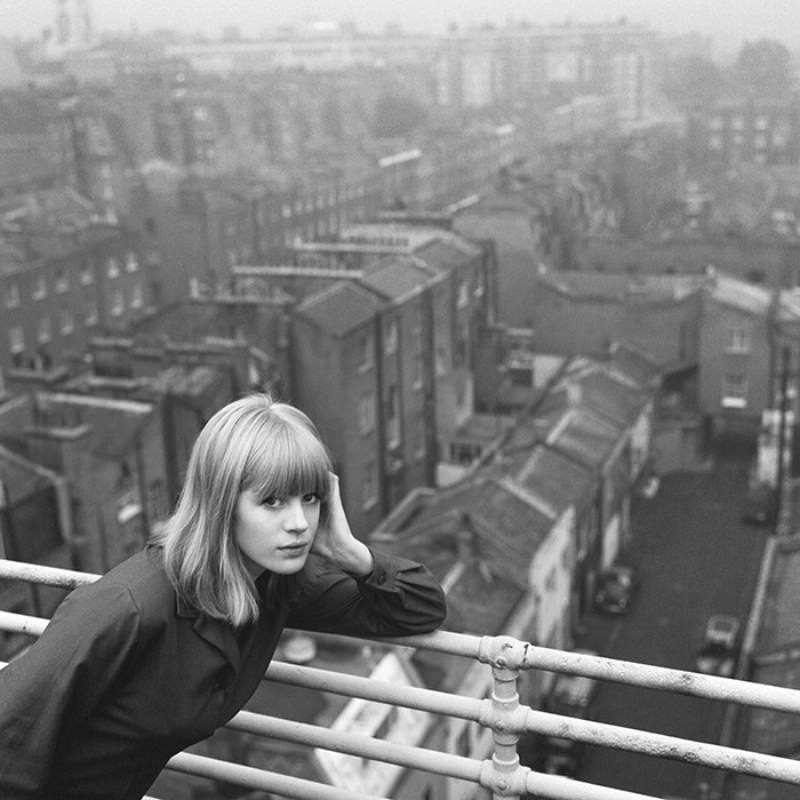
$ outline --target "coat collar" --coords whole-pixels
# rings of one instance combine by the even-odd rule
[[[239,646],[232,626],[220,620],[214,619],[203,614],[198,610],[192,607],[182,598],[178,596],[176,612],[178,617],[193,619],[192,629],[198,636],[222,653],[235,671],[238,671],[240,663],[240,655]]]

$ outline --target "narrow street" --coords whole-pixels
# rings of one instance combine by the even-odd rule
[[[768,529],[747,526],[738,519],[746,485],[746,461],[733,458],[720,461],[709,472],[679,473],[665,476],[655,499],[638,500],[632,518],[634,537],[630,550],[621,558],[640,566],[643,581],[628,616],[610,617],[593,611],[586,619],[586,632],[577,643],[611,657],[675,668],[694,669],[694,653],[699,644],[708,615],[719,612],[736,616],[746,625]],[[724,709],[722,704],[680,695],[607,683],[599,691],[592,716],[599,721],[693,739],[718,742]],[[583,780],[649,794],[702,800],[701,783],[709,778],[708,771],[682,763],[595,747],[587,749],[579,777]]]

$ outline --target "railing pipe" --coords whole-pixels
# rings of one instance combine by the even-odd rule
[[[425,688],[404,686],[308,666],[301,666],[273,660],[266,671],[266,680],[348,696],[355,696],[378,702],[480,722],[482,718],[481,707],[486,701],[475,698],[463,697]]]
[[[39,583],[64,588],[70,588],[94,582],[102,576],[95,574],[5,559],[0,559],[0,575],[6,579],[13,579]]]
[[[476,658],[484,663],[493,663],[494,658],[503,658],[506,665],[517,664],[520,668],[572,673],[623,684],[673,692],[687,695],[800,714],[800,690],[658,666],[536,646],[529,643],[518,642],[516,646],[508,647],[505,641],[508,637],[483,637],[478,641],[475,636],[442,631],[429,634],[381,639],[387,642]],[[511,658],[519,659],[512,663]]]
[[[168,768],[184,773],[228,782],[241,787],[275,793],[297,800],[388,800],[388,799],[340,789],[313,781],[284,775],[185,752],[175,755],[168,763]]]
[[[526,728],[529,732],[570,739],[598,745],[732,771],[796,784],[800,784],[800,761],[709,743],[693,741],[647,731],[636,730],[610,724],[571,718],[529,708],[526,711]]]
[[[373,738],[368,735],[333,730],[315,725],[242,711],[232,718],[227,725],[234,729],[263,736],[273,737],[292,742],[408,767],[462,780],[478,782],[481,774],[481,762],[471,758]]]

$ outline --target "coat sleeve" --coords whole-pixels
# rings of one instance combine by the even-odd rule
[[[140,615],[127,587],[111,584],[83,586],[72,592],[60,605],[41,637],[28,650],[0,671],[0,797],[9,799],[38,798],[50,772],[54,751],[61,736],[69,735],[70,727],[85,719],[102,698],[124,667],[135,647],[139,633]]]
[[[370,574],[362,578],[354,578],[324,560],[309,558],[298,600],[288,617],[286,625],[306,630],[368,636],[386,636],[429,632],[438,627],[446,617],[446,602],[441,586],[424,566],[403,558],[372,551],[375,566]]]

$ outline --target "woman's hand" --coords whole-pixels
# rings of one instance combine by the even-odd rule
[[[353,535],[342,504],[338,476],[330,472],[330,489],[325,508],[320,517],[320,523],[312,547],[312,551],[322,555],[340,567],[343,571],[356,576],[368,575],[374,568],[373,558],[368,548]]]

